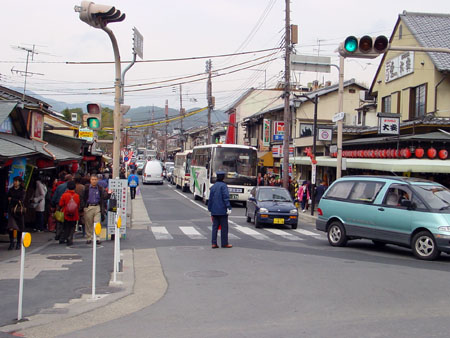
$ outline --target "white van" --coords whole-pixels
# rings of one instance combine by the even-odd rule
[[[150,160],[152,161],[147,161],[147,162],[143,170],[142,180],[143,184],[150,183],[156,183],[163,184],[163,172],[161,163],[157,160]]]

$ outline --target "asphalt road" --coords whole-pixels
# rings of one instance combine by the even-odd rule
[[[169,286],[163,298],[148,308],[118,320],[73,333],[66,337],[313,337],[448,337],[450,329],[450,292],[448,287],[450,262],[450,256],[444,255],[435,262],[417,261],[409,250],[389,245],[382,249],[377,249],[368,241],[354,241],[344,248],[334,248],[329,245],[324,234],[317,233],[312,224],[300,221],[298,232],[283,226],[259,229],[246,222],[243,208],[235,205],[231,217],[230,238],[233,248],[211,250],[210,245],[210,217],[201,202],[193,200],[191,195],[166,184],[162,186],[145,186],[141,188],[145,204],[152,222],[146,230],[130,230],[124,248],[156,248]]]

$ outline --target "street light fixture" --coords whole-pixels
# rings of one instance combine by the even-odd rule
[[[113,178],[119,177],[120,153],[121,116],[120,114],[121,90],[122,85],[121,76],[121,72],[120,55],[116,39],[112,31],[106,27],[108,23],[119,22],[123,21],[125,18],[125,14],[118,10],[113,6],[96,4],[90,1],[82,1],[80,6],[74,6],[75,12],[79,13],[80,20],[95,28],[101,29],[107,33],[112,43],[115,60],[115,88],[114,111],[113,115],[114,119],[113,157]]]

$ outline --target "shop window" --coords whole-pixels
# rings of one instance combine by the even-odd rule
[[[427,87],[426,83],[421,85],[410,89],[410,101],[409,120],[419,118],[424,116],[426,112],[426,97]]]
[[[382,98],[382,112],[385,113],[391,113],[391,104],[392,100],[390,95]]]

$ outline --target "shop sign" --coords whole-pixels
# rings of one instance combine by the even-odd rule
[[[278,158],[282,158],[283,156],[283,145],[276,145],[272,147],[272,156]],[[289,147],[289,157],[293,157],[294,155],[294,147]]]
[[[89,141],[93,141],[94,137],[94,131],[88,128],[81,128],[80,126],[79,130],[79,134],[78,134],[80,139],[83,139]]]
[[[414,52],[408,51],[393,58],[387,61],[385,67],[385,82],[387,83],[412,73],[414,72]]]
[[[263,122],[263,146],[268,147],[270,144],[270,122],[272,122],[268,119],[264,119]]]
[[[38,139],[42,140],[43,136],[43,115],[40,113],[32,111],[32,138]]]
[[[273,138],[274,141],[283,141],[284,139],[284,122],[282,121],[274,121]]]
[[[379,113],[378,114],[378,120],[379,118],[378,125],[379,129],[378,130],[378,134],[389,135],[399,135],[400,123],[400,119],[399,114],[393,114],[385,113],[387,114]]]
[[[117,211],[121,217],[122,225],[120,229],[121,236],[126,235],[127,208],[127,190],[128,184],[127,180],[123,179],[110,179],[108,187],[109,191],[114,193],[116,197],[117,201]],[[108,234],[115,234],[115,218],[116,212],[108,212]]]
[[[26,158],[15,158],[11,164],[11,168],[9,172],[9,181],[8,188],[11,188],[13,184],[14,177],[18,176],[24,179],[25,177],[26,168],[27,160]]]
[[[13,134],[12,133],[12,121],[10,116],[9,116],[2,122],[4,123],[0,124],[0,132],[5,133]]]

